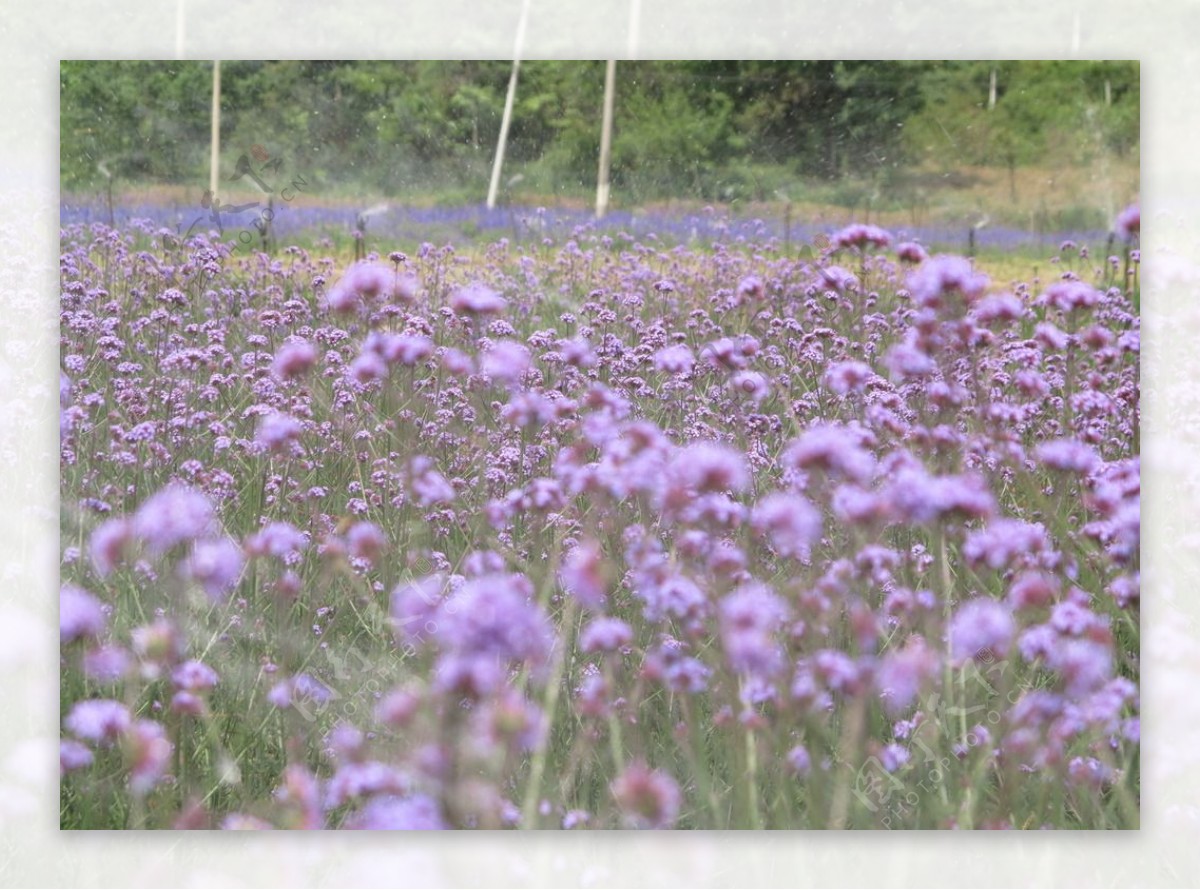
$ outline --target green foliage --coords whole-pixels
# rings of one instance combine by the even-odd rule
[[[970,165],[1078,164],[1105,153],[1124,158],[1138,151],[1140,104],[1137,62],[896,62],[820,61],[619,62],[617,69],[612,176],[614,192],[629,202],[685,197],[707,200],[768,200],[807,183],[850,181],[842,190],[883,196],[905,201],[905,171],[917,167],[947,171]],[[228,61],[222,64],[222,153],[234,157],[256,143],[292,162],[326,190],[409,194],[480,193],[487,185],[512,64],[504,61],[284,61]],[[68,189],[98,189],[107,183],[98,163],[119,179],[144,183],[202,183],[207,174],[212,62],[65,62],[61,65],[61,154],[63,185]],[[596,181],[605,62],[596,61],[532,61],[521,63],[507,150],[506,181],[520,173],[525,187],[584,197]],[[991,71],[996,71],[996,107],[987,107]]]
[[[1097,132],[1102,148],[1124,157],[1137,148],[1139,137],[1139,64],[1135,62],[1093,62],[1035,61],[1031,62],[944,62],[931,65],[922,82],[926,101],[924,109],[906,122],[906,141],[910,155],[953,166],[965,164],[1011,166],[1051,161],[1067,164],[1083,162]],[[989,109],[989,85],[992,71],[996,72],[996,103]]]

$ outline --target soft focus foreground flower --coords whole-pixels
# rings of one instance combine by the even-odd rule
[[[959,666],[973,659],[991,661],[1001,659],[1007,654],[1015,632],[1015,626],[1011,613],[1002,603],[986,599],[976,598],[963,603],[954,613],[949,628],[950,651],[952,660]]]
[[[963,310],[981,296],[988,283],[987,277],[976,271],[969,260],[963,257],[939,255],[924,262],[909,278],[908,285],[917,306],[941,312],[959,301],[959,310]]]
[[[363,300],[384,302],[392,297],[395,291],[397,280],[396,272],[384,266],[365,261],[352,265],[328,293],[329,307],[338,312],[353,311]]]
[[[196,542],[189,557],[183,564],[183,574],[200,584],[211,601],[220,601],[235,587],[241,575],[245,561],[241,548],[230,538],[220,538],[213,540],[201,540]]]
[[[1117,216],[1114,227],[1117,234],[1127,241],[1131,240],[1136,236],[1140,235],[1140,205],[1134,204],[1122,210]]]
[[[493,290],[484,285],[476,283],[462,288],[455,292],[451,297],[450,304],[454,311],[461,314],[474,315],[487,315],[501,312],[507,305],[506,300]]]
[[[91,594],[79,587],[67,584],[60,589],[60,643],[65,644],[82,638],[99,637],[105,629],[106,619],[102,603]]]
[[[680,794],[678,786],[673,778],[664,772],[652,770],[643,763],[635,763],[626,767],[611,785],[612,794],[630,827],[663,829],[672,827],[678,817],[680,802]]]
[[[88,699],[75,703],[65,720],[65,727],[79,739],[95,743],[110,745],[128,730],[133,722],[127,707],[118,701],[103,699]]]
[[[178,544],[212,534],[216,529],[216,519],[214,507],[209,497],[202,492],[190,487],[181,485],[171,485],[154,494],[141,505],[133,516],[133,532],[146,543],[152,553],[161,554]]]

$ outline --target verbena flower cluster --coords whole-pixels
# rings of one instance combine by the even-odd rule
[[[873,226],[849,226],[808,259],[790,258],[774,240],[673,248],[578,229],[566,243],[494,244],[467,257],[429,244],[346,267],[298,248],[246,257],[203,237],[163,250],[148,227],[70,226],[62,231],[61,281],[63,580],[61,592],[62,826],[71,828],[380,829],[513,828],[1132,828],[1138,823],[1139,329],[1133,273],[1065,244],[1052,281],[994,283],[967,258],[935,254]]]

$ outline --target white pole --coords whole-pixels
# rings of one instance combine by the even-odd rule
[[[489,186],[486,205],[489,210],[495,207],[501,172],[517,83],[520,61],[529,9],[529,0],[523,0],[514,47],[513,65],[509,81],[495,156]]]
[[[218,183],[219,165],[220,119],[220,60],[214,61],[211,124],[210,190],[213,200],[216,201]]]
[[[997,96],[997,72],[994,66],[990,73],[989,83],[988,110],[993,110],[996,104]]]
[[[519,59],[514,59],[506,96],[498,142],[493,165],[486,204],[489,210],[495,207],[507,137],[518,76],[519,66]]]
[[[611,139],[615,83],[615,60],[608,60],[606,64],[605,89],[603,107],[596,208],[596,218],[600,219],[606,214],[609,196],[609,178],[611,154]]]

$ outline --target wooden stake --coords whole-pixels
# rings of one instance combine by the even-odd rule
[[[602,219],[606,212],[609,198],[609,181],[611,154],[611,140],[615,83],[615,60],[608,60],[606,65],[605,88],[603,107],[596,208],[596,219]]]

